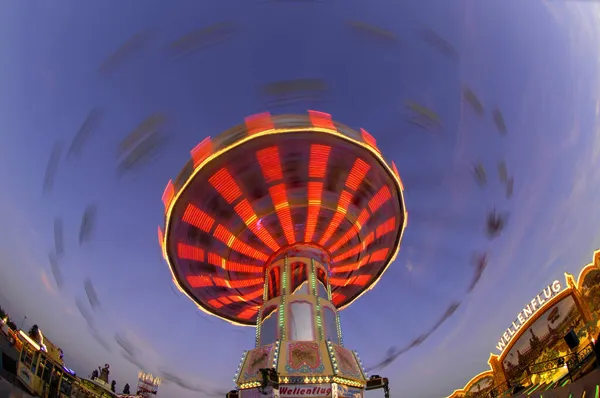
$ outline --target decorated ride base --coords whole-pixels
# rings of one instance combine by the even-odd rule
[[[259,387],[269,385],[274,396],[285,397],[362,397],[367,378],[357,354],[343,346],[339,318],[336,307],[331,303],[331,288],[325,265],[320,262],[327,258],[314,247],[300,244],[276,257],[269,265],[267,274],[273,282],[268,281],[260,318],[262,320],[257,328],[256,348],[245,353],[235,378],[241,397],[253,397],[260,393]]]

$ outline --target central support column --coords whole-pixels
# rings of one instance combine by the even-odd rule
[[[260,369],[271,368],[277,371],[280,392],[285,395],[322,397],[338,395],[336,391],[352,391],[353,396],[361,395],[367,379],[356,353],[343,347],[342,336],[338,312],[332,301],[329,273],[329,255],[321,248],[306,244],[298,244],[276,253],[270,260],[266,269],[263,302],[258,314],[256,334],[256,348],[246,353],[242,359],[235,380],[243,396],[250,396],[262,382]]]
[[[280,340],[303,341],[321,341],[328,340],[337,344],[341,344],[341,333],[337,309],[331,302],[331,288],[329,282],[328,257],[321,249],[306,245],[298,245],[277,254],[272,260],[266,270],[263,301],[257,321],[256,348]]]

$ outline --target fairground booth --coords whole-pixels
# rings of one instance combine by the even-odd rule
[[[556,394],[557,389],[568,390],[574,388],[566,386],[583,385],[582,380],[596,368],[595,343],[599,329],[600,295],[600,249],[594,253],[593,261],[581,270],[578,277],[565,273],[565,281],[557,280],[545,287],[526,304],[506,330],[501,333],[495,348],[496,352],[491,354],[488,362],[490,368],[473,377],[462,389],[455,390],[448,398],[530,396],[547,396],[551,393]],[[595,381],[592,390],[599,390]],[[567,396],[576,396],[566,391]]]

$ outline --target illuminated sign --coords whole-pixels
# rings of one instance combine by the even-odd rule
[[[331,397],[331,386],[326,384],[322,385],[308,385],[304,384],[298,385],[283,385],[283,384],[279,386],[279,394],[281,398],[294,397]]]
[[[496,347],[501,352],[502,352],[517,332],[527,321],[535,313],[549,300],[558,294],[562,289],[560,282],[561,281],[555,280],[552,284],[547,287],[530,301],[522,311],[518,313],[517,318],[513,321],[511,325],[503,334]]]

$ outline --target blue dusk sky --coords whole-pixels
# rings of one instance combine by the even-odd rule
[[[167,181],[179,173],[196,143],[243,121],[244,116],[269,110],[273,113],[303,113],[312,108],[327,112],[344,124],[372,132],[387,158],[395,162],[403,179],[409,219],[400,253],[378,285],[341,314],[345,345],[358,351],[367,367],[381,362],[392,347],[402,348],[432,327],[452,302],[461,301],[460,308],[425,341],[376,373],[390,377],[394,394],[415,398],[439,398],[464,385],[472,376],[487,369],[487,361],[501,335],[536,293],[566,272],[577,274],[600,245],[600,4],[589,1],[398,1],[384,0],[259,1],[255,0],[7,1],[0,3],[0,304],[26,329],[36,322],[48,338],[64,349],[67,365],[86,376],[96,366],[109,362],[119,390],[126,381],[133,385],[139,367],[125,360],[114,336],[130,341],[146,371],[176,373],[199,393],[165,382],[158,393],[164,397],[219,397],[232,388],[232,377],[243,351],[253,347],[254,332],[199,313],[191,301],[175,293],[157,242],[157,228],[165,217],[161,197]],[[153,157],[118,177],[118,143],[155,111],[165,114],[164,141]],[[260,90],[266,83],[297,78],[323,79],[327,88],[319,102],[309,98],[272,110]],[[184,55],[174,55],[167,47],[184,34],[221,22],[230,22],[231,31]],[[407,99],[434,109],[443,124],[436,132],[425,131],[407,122]],[[58,288],[47,256],[54,250],[54,218],[63,220],[65,254],[58,259],[64,286]],[[78,156],[65,156],[75,134],[92,108],[101,110],[100,121],[82,145]],[[501,235],[492,241],[484,235],[485,214],[493,209],[510,214]],[[85,208],[96,205],[97,216],[90,240],[79,246],[79,225]],[[449,58],[419,35],[424,28],[433,30],[453,46],[458,56]],[[42,193],[47,165],[54,145],[63,145],[51,192]],[[466,293],[475,271],[471,261],[474,252],[488,252],[489,263],[473,292]],[[495,170],[501,160],[514,178],[514,195],[508,200]],[[98,311],[90,310],[83,285],[89,277],[101,302]],[[467,84],[485,107],[480,117],[460,92]],[[100,70],[110,55],[134,35],[140,37],[108,68]],[[480,161],[487,172],[487,185],[479,188],[471,174],[471,165]],[[491,114],[496,106],[503,112],[508,132],[503,136],[497,133]],[[393,37],[353,28],[349,21],[359,21],[388,31]],[[92,326],[81,316],[77,302],[93,315]],[[92,330],[105,342],[101,346]]]

